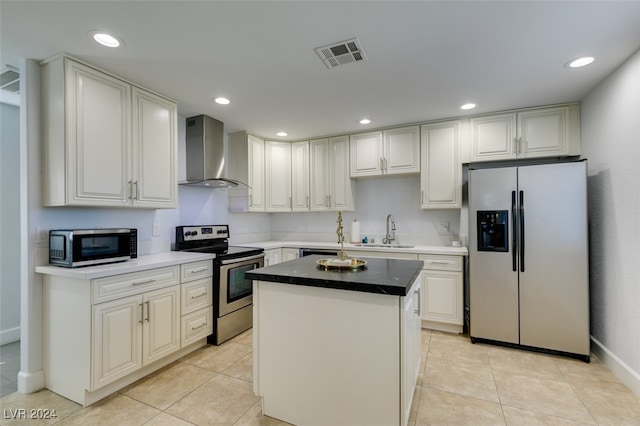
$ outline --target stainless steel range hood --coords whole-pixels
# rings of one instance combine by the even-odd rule
[[[203,115],[186,118],[186,182],[180,182],[181,185],[187,185],[214,188],[231,188],[240,185],[247,186],[243,183],[232,179],[226,178],[223,136],[223,123],[211,117]]]

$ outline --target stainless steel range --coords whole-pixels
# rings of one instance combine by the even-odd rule
[[[188,251],[215,254],[213,282],[213,334],[207,338],[208,343],[218,345],[252,327],[252,282],[243,276],[246,271],[262,267],[264,263],[264,249],[228,245],[229,231],[228,225],[199,225],[195,226],[176,226],[176,251]]]

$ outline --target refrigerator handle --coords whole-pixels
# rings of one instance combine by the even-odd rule
[[[524,192],[521,190],[519,193],[519,206],[520,228],[520,237],[519,241],[520,245],[520,272],[525,272],[525,264],[524,260],[525,256],[525,232],[524,201]]]
[[[517,235],[516,212],[516,191],[512,191],[511,196],[512,231],[512,269],[515,273],[517,270]]]

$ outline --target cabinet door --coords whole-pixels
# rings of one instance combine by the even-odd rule
[[[201,339],[205,338],[213,333],[213,309],[212,305],[181,317],[181,346],[184,347]]]
[[[329,197],[330,185],[329,164],[330,160],[329,139],[324,139],[314,140],[310,141],[310,211],[325,211],[329,210]]]
[[[131,91],[129,84],[88,67],[65,59],[66,69],[66,109],[67,191],[67,205],[125,206],[129,203],[129,187],[128,182],[130,158],[129,149],[131,141],[130,107]],[[65,164],[59,164],[59,168],[64,169]]]
[[[279,249],[273,249],[265,250],[265,266],[269,266],[281,263],[281,258],[282,250],[278,248]]]
[[[137,370],[142,367],[142,333],[143,311],[142,296],[132,296],[93,306],[92,366],[92,380],[91,389],[95,390],[119,379]]]
[[[282,251],[283,261],[287,261],[294,260],[298,258],[299,258],[299,249],[289,248],[283,248]]]
[[[355,183],[351,178],[349,171],[350,157],[349,140],[348,136],[332,137],[329,141],[329,205],[332,210],[354,211],[355,207],[354,199]]]
[[[470,118],[471,144],[471,161],[489,161],[496,160],[515,159],[517,155],[515,144],[516,128],[516,113],[504,114],[480,117]]]
[[[154,208],[175,208],[177,204],[177,115],[175,103],[169,101],[152,93],[134,87],[132,92],[133,100],[133,174],[131,180],[133,202],[135,206]]]
[[[423,293],[422,316],[423,320],[460,325],[463,323],[463,304],[462,293],[463,289],[462,272],[422,270],[422,289]]]
[[[174,286],[172,287],[158,290],[144,294],[143,307],[144,312],[143,333],[143,365],[147,365],[176,351],[180,348],[180,286]]]
[[[518,113],[518,130],[519,158],[530,158],[550,156],[561,156],[569,154],[569,107],[559,107],[557,108],[547,108],[538,110],[526,111]]]
[[[291,145],[292,191],[291,211],[309,211],[310,168],[309,145],[308,141],[294,143]]]
[[[420,299],[421,295],[421,286],[420,279],[417,279],[407,295],[402,298],[403,304],[403,317],[401,335],[401,377],[402,381],[401,388],[401,420],[400,424],[406,424],[410,414],[413,397],[419,373],[421,353],[421,322],[420,315],[421,303]]]
[[[248,135],[248,173],[249,199],[249,205],[248,210],[255,212],[265,211],[265,191],[264,187],[265,171],[265,151],[264,141],[252,135]]]
[[[383,170],[383,141],[381,132],[367,132],[369,133],[356,134],[350,136],[350,176],[354,178],[366,176],[374,176],[381,175]]]
[[[461,208],[461,188],[462,166],[459,159],[459,144],[460,122],[456,121],[447,122],[425,125],[421,127],[421,208],[426,209],[449,208]]]
[[[267,141],[265,144],[265,192],[266,198],[265,211],[270,212],[291,212],[291,144],[287,142],[277,142]]]
[[[420,162],[420,149],[419,126],[411,126],[407,127],[387,130],[383,131],[384,149],[383,163],[385,174],[404,174],[419,173],[421,165]]]

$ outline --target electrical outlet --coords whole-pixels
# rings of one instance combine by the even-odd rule
[[[439,222],[437,231],[439,235],[447,235],[451,234],[449,222]]]
[[[160,236],[160,227],[158,223],[153,223],[152,232],[152,236]]]
[[[44,229],[42,229],[36,226],[36,243],[44,243],[48,242],[48,234],[49,236],[48,230]]]

